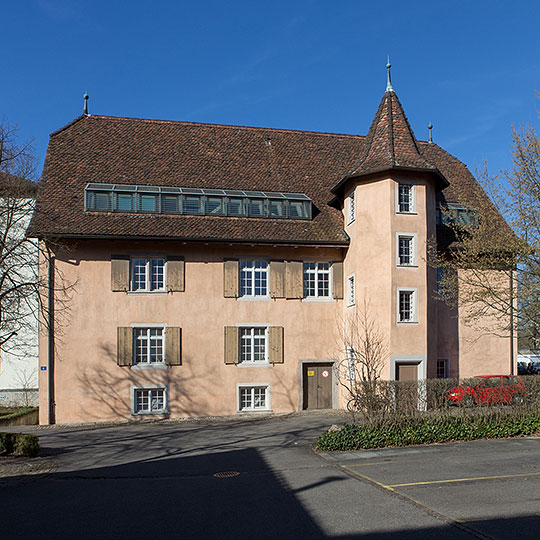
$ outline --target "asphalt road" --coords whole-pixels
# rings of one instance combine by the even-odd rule
[[[199,539],[390,539],[538,539],[540,535],[540,439],[534,438],[439,445],[426,447],[318,455],[309,446],[324,428],[343,419],[317,414],[233,422],[122,426],[91,429],[38,429],[45,459],[56,461],[55,470],[44,476],[21,474],[0,481],[0,539],[24,539],[128,539],[132,540],[164,538]]]

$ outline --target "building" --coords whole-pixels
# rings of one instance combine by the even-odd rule
[[[37,183],[0,171],[0,280],[2,323],[0,334],[0,406],[36,406],[38,402],[38,301],[37,293],[38,255],[37,243],[24,237],[32,215],[37,189]]]
[[[381,376],[388,379],[417,379],[440,376],[465,377],[485,372],[506,373],[511,369],[508,339],[480,335],[460,322],[459,314],[434,299],[438,272],[426,264],[427,239],[436,236],[440,249],[447,249],[452,241],[447,228],[437,225],[437,208],[443,204],[465,220],[480,199],[487,197],[464,165],[433,142],[416,141],[395,91],[389,84],[366,137],[362,136],[99,116],[85,114],[50,136],[37,212],[30,231],[44,243],[55,238],[50,276],[59,276],[74,285],[63,313],[54,313],[52,331],[40,337],[40,420],[43,424],[144,418],[150,415],[177,417],[233,414],[249,411],[287,412],[308,408],[339,408],[347,404],[333,369],[344,354],[342,329],[366,304],[387,342],[388,356]]]

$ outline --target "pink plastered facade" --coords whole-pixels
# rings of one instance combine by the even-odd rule
[[[82,117],[51,138],[33,233],[52,250],[51,265],[44,264],[55,300],[42,299],[52,309],[40,335],[40,423],[74,423],[292,412],[312,408],[345,408],[349,397],[339,383],[336,369],[346,356],[344,328],[368,309],[384,341],[385,356],[380,375],[384,379],[415,378],[466,377],[484,373],[511,374],[515,369],[511,339],[484,332],[485,325],[464,324],[462,315],[436,299],[437,269],[428,264],[428,243],[434,240],[444,248],[436,215],[438,205],[461,200],[476,184],[464,165],[432,143],[416,141],[395,94],[387,91],[366,138],[242,128],[92,117]],[[250,206],[244,217],[211,216],[210,196],[220,189],[266,189],[265,197],[305,197],[311,212],[300,219],[277,219],[252,215]],[[150,194],[152,186],[207,188],[201,215],[163,215],[168,212],[143,213],[127,204],[143,204],[137,185]],[[186,151],[192,139],[183,135],[196,129],[202,143]],[[121,202],[118,187],[138,194]],[[259,192],[246,192],[244,204],[251,205]],[[141,148],[153,148],[151,157],[141,157]],[[104,195],[104,208],[96,207],[98,194]],[[226,147],[237,144],[237,152],[228,156]],[[266,179],[271,176],[276,187],[269,191]],[[97,148],[94,157],[87,157],[87,148]],[[102,173],[108,181],[99,192]]]

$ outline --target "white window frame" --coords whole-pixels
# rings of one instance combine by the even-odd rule
[[[437,358],[436,369],[436,378],[440,379],[444,379],[449,378],[450,368],[450,362],[449,358],[445,357],[441,357],[443,358]],[[444,372],[442,377],[439,377],[439,362],[444,362]]]
[[[396,183],[395,196],[395,203],[396,213],[401,214],[416,214],[416,186],[412,183],[400,181]],[[400,186],[406,186],[410,187],[411,191],[410,204],[409,210],[400,210],[400,203],[399,198]]]
[[[417,233],[408,233],[400,232],[396,234],[396,266],[403,267],[417,267]],[[411,243],[410,247],[411,255],[411,262],[405,264],[401,263],[400,254],[400,240],[403,238],[410,239]]]
[[[356,211],[355,198],[355,190],[353,190],[349,195],[347,199],[347,223],[348,225],[352,224],[355,220]]]
[[[166,360],[166,332],[167,324],[160,324],[150,323],[146,324],[142,323],[137,323],[135,324],[131,324],[133,345],[132,346],[132,363],[131,368],[136,370],[139,369],[164,369],[168,368]],[[155,329],[162,329],[162,361],[156,362],[137,362],[136,359],[137,341],[136,330],[146,329],[148,330]],[[149,338],[147,347],[151,348],[151,341]],[[147,358],[150,358],[149,353]]]
[[[414,324],[418,322],[417,311],[417,288],[408,288],[404,287],[397,289],[397,324]],[[401,297],[401,293],[410,293],[411,309],[410,308],[411,315],[411,319],[401,320],[401,308],[400,303]]]
[[[270,366],[269,359],[269,325],[265,324],[251,324],[237,324],[238,330],[238,367],[253,367],[262,366],[266,367]],[[242,351],[242,330],[247,330],[251,330],[251,358],[254,358],[254,335],[253,331],[256,329],[265,329],[264,335],[265,343],[264,360],[255,361],[254,359],[244,361]]]
[[[436,270],[436,291],[438,295],[442,294],[444,290],[444,287],[445,273],[447,270],[443,267],[437,267]]]
[[[130,257],[130,276],[129,291],[132,293],[160,293],[167,292],[167,257],[158,255],[146,256],[148,255],[134,255]],[[153,260],[164,260],[163,269],[163,285],[159,288],[152,288],[152,277],[151,273]],[[145,260],[145,287],[134,289],[135,281],[135,260]]]
[[[271,387],[270,383],[265,382],[263,383],[237,383],[236,388],[237,389],[236,393],[237,411],[240,412],[246,412],[271,411]],[[254,390],[260,388],[264,388],[265,392],[265,407],[242,407],[241,398],[243,389],[252,389],[252,403],[254,403]]]
[[[302,267],[303,295],[303,300],[311,301],[318,300],[320,301],[333,300],[333,269],[332,264],[328,261],[304,261]],[[306,274],[313,274],[315,277],[315,295],[306,295]],[[328,295],[319,295],[319,289],[318,284],[319,280],[319,276],[324,274],[328,276]],[[315,268],[307,270],[305,269],[306,264],[315,264]],[[328,265],[328,270],[324,269],[318,268],[320,264]]]
[[[355,305],[355,296],[356,298],[355,289],[355,276],[354,274],[350,274],[347,278],[347,307],[351,307]]]
[[[239,277],[239,299],[269,299],[270,297],[269,291],[270,287],[270,265],[267,260],[255,259],[244,259],[239,261],[238,267]],[[253,267],[247,270],[251,273],[251,289],[250,294],[243,293],[242,277],[243,265],[247,263],[252,263]],[[266,293],[258,295],[254,294],[255,290],[255,272],[264,272],[266,275]],[[255,263],[262,262],[266,263],[266,269],[255,268]]]
[[[135,416],[164,415],[169,413],[169,388],[165,385],[157,385],[155,386],[133,386],[131,389],[131,414]],[[162,409],[152,410],[152,400],[151,396],[149,397],[150,407],[150,411],[142,410],[144,411],[137,410],[137,392],[146,392],[159,391],[163,391],[164,408]]]

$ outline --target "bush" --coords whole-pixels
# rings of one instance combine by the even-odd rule
[[[40,450],[39,439],[36,435],[26,434],[17,434],[14,446],[14,454],[29,457],[36,457],[39,453]]]
[[[341,430],[327,431],[317,441],[316,448],[321,451],[352,450],[435,443],[463,440],[463,441],[486,438],[502,438],[527,435],[540,431],[540,411],[530,412],[517,409],[503,412],[491,411],[484,414],[427,416],[421,417],[415,416],[407,417],[403,416],[359,425],[345,424]]]
[[[39,453],[40,448],[39,439],[36,435],[13,433],[0,433],[0,454],[13,454],[28,457],[36,457]]]
[[[14,444],[15,434],[9,433],[0,433],[0,454],[10,454],[13,452]]]

